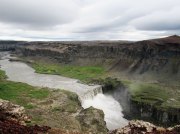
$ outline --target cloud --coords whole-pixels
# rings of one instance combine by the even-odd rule
[[[180,30],[180,6],[169,10],[156,12],[147,15],[136,19],[131,22],[131,24],[135,26],[137,29],[144,30],[154,30],[158,31],[165,30]]]
[[[27,39],[36,40],[40,39],[41,40],[45,39],[54,40],[77,40],[110,39],[126,39],[135,40],[152,38],[166,35],[175,34],[179,34],[180,28],[180,0],[138,0],[134,1],[130,0],[0,0],[0,38],[6,37],[13,38]]]
[[[71,0],[65,0],[67,1],[59,0],[0,0],[0,21],[3,22],[12,24],[20,26],[23,25],[37,28],[38,27],[51,27],[55,25],[68,23],[74,20],[77,16],[78,11],[78,7],[76,3]]]

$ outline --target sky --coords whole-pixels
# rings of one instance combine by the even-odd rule
[[[175,35],[180,35],[180,0],[0,0],[0,39],[7,40],[76,40],[139,40],[155,38],[167,36],[177,34]]]

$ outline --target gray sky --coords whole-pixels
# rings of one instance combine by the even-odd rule
[[[137,40],[153,38],[166,36],[174,34],[180,35],[180,0],[0,0],[0,39],[27,40],[113,40],[117,39],[132,40]]]

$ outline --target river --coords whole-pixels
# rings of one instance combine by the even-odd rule
[[[120,104],[110,95],[104,95],[102,92],[102,87],[99,85],[92,85],[92,86],[80,83],[78,80],[61,76],[57,75],[41,74],[35,73],[35,70],[26,64],[21,62],[10,62],[9,59],[10,57],[8,53],[1,52],[1,56],[0,65],[2,70],[6,71],[6,75],[8,76],[8,80],[14,81],[17,82],[21,82],[26,83],[33,86],[44,87],[52,88],[57,89],[62,89],[74,92],[78,95],[81,101],[82,105],[83,108],[87,108],[91,106],[103,110],[103,111],[105,115],[105,120],[107,124],[108,129],[112,130],[118,128],[125,126],[128,122],[127,120],[123,118],[122,108]]]

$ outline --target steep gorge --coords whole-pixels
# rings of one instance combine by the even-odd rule
[[[91,41],[69,42],[29,42],[19,43],[22,45],[17,45],[13,46],[13,49],[8,49],[14,51],[18,56],[32,58],[30,59],[43,58],[62,64],[81,65],[79,66],[90,65],[100,65],[105,67],[110,77],[115,77],[121,80],[140,81],[156,84],[160,84],[162,83],[167,86],[172,88],[176,87],[176,90],[170,88],[168,92],[173,92],[178,96],[179,92],[180,74],[180,36],[172,36],[164,38],[134,42],[110,41]],[[165,123],[173,123],[178,124],[180,120],[180,108],[178,104],[176,108],[164,109],[157,107],[162,104],[161,99],[155,97],[155,102],[159,103],[149,104],[146,100],[142,101],[144,99],[142,95],[137,97],[142,99],[134,99],[132,95],[128,94],[126,88],[120,87],[114,91],[113,95],[122,105],[125,112],[138,118],[144,119],[146,120],[150,118],[158,122]],[[173,103],[177,101],[180,101],[179,97],[175,100],[172,94],[170,94],[169,98],[165,101]],[[129,103],[127,108],[126,103]],[[125,103],[124,100],[128,100]]]
[[[103,66],[111,73],[117,77],[120,75],[132,79],[148,80],[150,79],[156,81],[156,80],[163,81],[167,81],[170,76],[171,81],[176,80],[180,80],[180,36],[171,36],[166,38],[134,42],[109,41],[95,41],[89,42],[85,41],[79,42],[28,42],[16,48],[17,54],[29,57],[35,57],[37,56],[42,57],[46,57],[59,63],[65,64],[84,65],[99,65]]]

